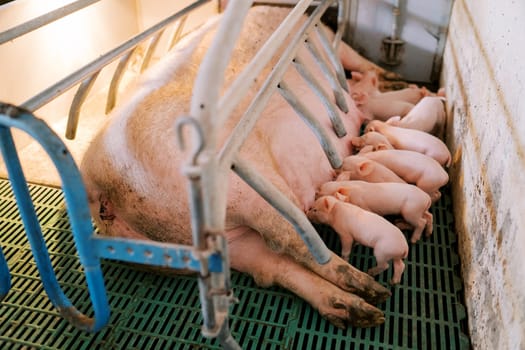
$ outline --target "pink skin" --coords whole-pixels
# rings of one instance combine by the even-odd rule
[[[318,223],[326,224],[330,226],[337,232],[340,237],[342,245],[342,255],[345,260],[350,256],[352,246],[355,242],[374,249],[374,255],[376,259],[376,266],[368,270],[369,275],[374,276],[388,269],[390,260],[393,260],[394,272],[390,283],[394,285],[399,283],[405,266],[403,261],[408,255],[408,244],[402,232],[396,227],[380,216],[376,214],[358,207],[352,204],[343,202],[332,196],[322,196],[317,199],[312,207],[307,213],[308,218],[312,221]]]
[[[451,155],[445,143],[438,138],[426,132],[418,130],[399,127],[394,126],[378,120],[375,120],[368,123],[365,129],[365,133],[373,131],[378,132],[385,136],[395,149],[408,150],[419,152],[433,158],[443,166],[449,167],[451,162]]]
[[[352,181],[331,181],[321,185],[316,196],[333,195],[339,199],[358,206],[363,209],[373,212],[380,215],[401,215],[405,221],[413,227],[413,231],[410,242],[415,243],[420,239],[421,235],[424,230],[427,237],[432,234],[432,228],[433,219],[432,214],[428,211],[432,203],[428,194],[414,185],[399,183],[371,183],[363,181],[354,180]]]
[[[415,185],[430,195],[433,203],[437,201],[441,196],[439,189],[443,186],[448,183],[449,177],[447,173],[437,161],[430,157],[418,152],[405,150],[380,150],[382,151],[360,153],[362,156],[380,163],[391,170],[408,183]]]
[[[386,149],[395,149],[393,147],[385,136],[377,132],[372,131],[364,134],[359,137],[353,137],[351,142],[356,150],[360,150],[366,146],[372,146],[372,150],[374,151]]]
[[[94,220],[103,234],[191,245],[192,240],[187,187],[189,182],[180,170],[190,157],[176,146],[175,122],[178,116],[187,115],[197,68],[215,32],[213,28],[200,36],[187,38],[190,44],[185,50],[178,50],[150,69],[138,84],[131,97],[115,110],[108,124],[94,140],[84,156],[81,167]],[[292,225],[269,204],[234,173],[230,171],[222,181],[221,189],[227,186],[224,233],[229,243],[230,261],[232,268],[251,274],[256,281],[264,286],[275,284],[290,290],[307,301],[334,325],[344,328],[347,324],[358,326],[372,326],[385,322],[383,313],[368,303],[381,303],[391,294],[388,290],[335,254],[324,266],[317,263]],[[311,207],[315,199],[315,189],[321,184],[332,179],[335,174],[314,134],[279,94],[275,92],[242,147],[239,158],[246,160],[301,210]],[[228,86],[289,12],[287,8],[256,6],[251,9],[238,42],[242,47],[234,51],[225,75],[224,86]],[[324,105],[292,66],[283,77],[327,131],[341,158],[351,154],[350,139],[357,135],[365,117],[355,106],[350,96],[345,95],[350,112],[340,114],[348,135],[340,139],[334,133]],[[220,132],[217,142],[222,145],[250,102],[243,100]],[[314,75],[321,77],[320,69],[306,48],[300,48],[297,54]],[[253,97],[277,61],[276,56],[248,91],[248,97]],[[355,58],[353,70],[363,64],[357,56],[341,58],[345,66]],[[325,91],[330,91],[329,81],[319,79]],[[353,52],[342,43],[342,52]],[[105,215],[100,217],[101,208]]]
[[[362,74],[357,72],[352,72],[352,78],[349,82],[351,95],[356,104],[365,115],[370,119],[386,120],[393,116],[404,116],[425,96],[430,92],[424,88],[419,88],[415,85],[404,89],[386,92],[379,92],[377,74],[373,71],[368,71]]]
[[[445,108],[445,101],[443,97],[425,97],[417,104],[414,107],[409,113],[402,118],[398,116],[388,119],[387,123],[393,126],[418,130],[429,133],[443,140],[443,136],[446,119]]]
[[[336,179],[337,181],[348,180],[361,180],[374,183],[379,182],[384,182],[407,183],[390,169],[379,163],[359,155],[352,155],[345,158],[342,165],[341,170]]]

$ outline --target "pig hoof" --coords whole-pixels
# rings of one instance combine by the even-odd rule
[[[337,269],[338,273],[343,277],[344,289],[359,296],[364,299],[369,303],[374,304],[378,304],[384,302],[391,296],[391,292],[386,288],[374,280],[374,278],[362,272],[352,275],[350,266],[340,265]]]
[[[333,300],[331,304],[332,309],[322,316],[334,325],[339,328],[345,329],[348,324],[355,327],[373,327],[382,324],[385,320],[384,313],[375,307],[367,303],[361,298],[354,296],[348,296],[352,299],[339,300],[337,301]]]

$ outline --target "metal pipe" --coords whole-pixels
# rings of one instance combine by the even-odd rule
[[[163,29],[156,34],[155,34],[151,40],[146,53],[143,60],[140,71],[141,73],[144,72],[149,65],[154,52],[159,42],[161,37],[165,30],[166,29]]]
[[[344,137],[347,133],[344,125],[336,109],[335,103],[333,104],[328,95],[314,76],[310,72],[302,63],[300,59],[297,56],[293,61],[294,65],[297,70],[317,95],[324,105],[327,111],[329,117],[332,123],[333,129],[338,137]]]
[[[231,169],[237,174],[270,204],[286,219],[291,223],[299,234],[314,257],[319,264],[325,264],[330,260],[332,252],[326,246],[315,229],[305,215],[303,211],[296,206],[271,183],[263,177],[246,162],[237,157]]]
[[[303,0],[298,2],[278,28],[275,31],[257,53],[248,66],[242,71],[231,85],[219,102],[218,111],[216,118],[216,125],[222,125],[245,95],[245,93],[239,93],[249,91],[250,87],[270,60],[275,54],[278,49],[285,41],[293,28],[301,18],[308,7],[313,0]],[[294,46],[293,41],[289,46]],[[322,7],[326,9],[328,4]]]
[[[127,41],[121,45],[105,54],[56,83],[23,103],[21,107],[31,111],[34,111],[49,102],[92,74],[100,70],[125,53],[133,49],[140,43],[147,39],[155,33],[194,9],[199,7],[211,1],[212,0],[201,0],[195,2],[173,15],[167,18]]]
[[[37,29],[45,25],[55,21],[81,9],[100,1],[101,0],[79,0],[47,13],[0,33],[0,45]]]
[[[279,60],[248,108],[229,136],[221,151],[219,161],[222,167],[228,170],[236,155],[243,143],[255,125],[261,113],[264,109],[271,96],[277,88],[277,85],[286,71],[293,57],[295,57],[300,42],[304,37],[306,30],[312,26],[314,22],[318,21],[330,3],[328,2],[317,8],[310,16],[310,17],[290,41],[288,46],[281,56]],[[224,96],[231,95],[230,91],[235,91],[235,82]],[[250,72],[253,65],[250,64],[244,71]],[[225,103],[229,102],[226,99]],[[218,107],[221,108],[222,104]]]
[[[169,45],[169,50],[171,50],[175,44],[179,41],[186,21],[188,17],[187,15],[180,19],[176,28],[173,35]]]
[[[111,81],[108,93],[106,106],[105,113],[109,114],[116,104],[116,100],[120,83],[126,68],[131,58],[136,50],[136,48],[130,51],[129,51],[123,56],[121,58],[116,69],[115,70]]]
[[[106,325],[109,319],[109,307],[100,264],[100,260],[97,256],[91,239],[93,232],[86,191],[79,171],[71,155],[60,138],[54,133],[44,121],[35,117],[29,112],[18,107],[6,104],[0,104],[0,146],[5,163],[8,170],[9,177],[37,266],[45,289],[53,304],[66,319],[77,327],[92,332],[96,331]],[[68,214],[80,262],[83,267],[94,312],[94,318],[89,318],[78,311],[64,294],[56,278],[35,212],[11,133],[10,127],[18,128],[31,136],[41,145],[53,162],[60,176]]]
[[[340,109],[346,113],[349,111],[348,105],[347,105],[344,92],[340,84],[327,64],[321,54],[317,48],[312,41],[306,38],[305,44],[323,72],[328,81],[332,87],[336,103]]]
[[[288,103],[293,107],[296,112],[310,128],[317,138],[323,149],[333,169],[336,169],[342,167],[342,160],[339,155],[335,146],[329,137],[326,131],[315,117],[310,111],[291,90],[283,80],[278,84],[279,91]]]
[[[90,91],[94,84],[100,72],[99,70],[92,75],[81,83],[75,95],[71,104],[66,127],[66,132],[65,134],[66,138],[71,139],[71,140],[75,138],[79,120],[80,113],[80,109]]]
[[[342,88],[347,92],[349,92],[348,84],[342,64],[333,47],[330,43],[328,38],[322,27],[317,24],[315,27],[321,44],[325,51],[336,73],[336,76]]]

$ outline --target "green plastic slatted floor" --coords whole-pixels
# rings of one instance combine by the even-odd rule
[[[456,253],[450,197],[446,192],[442,199],[433,206],[434,222],[434,234],[411,247],[401,285],[392,289],[392,297],[380,307],[386,314],[386,323],[380,327],[364,329],[352,328],[341,330],[334,327],[319,316],[308,304],[282,288],[260,289],[249,276],[233,272],[232,277],[235,293],[241,302],[232,307],[230,324],[234,338],[246,349],[469,349],[469,340],[465,334],[466,318],[464,308],[461,304],[461,280],[457,277],[458,259]],[[12,275],[12,288],[0,305],[0,349],[221,349],[217,341],[203,338],[200,332],[201,318],[196,279],[192,277],[173,277],[159,276],[137,271],[123,264],[110,261],[103,261],[103,272],[111,309],[110,324],[96,334],[79,331],[61,318],[51,305],[42,287],[8,181],[0,179],[0,242]],[[78,309],[90,315],[90,304],[81,267],[78,261],[60,189],[31,185],[30,189],[41,223],[57,276],[66,294]],[[354,248],[351,264],[366,271],[374,261],[370,249],[359,246]],[[321,228],[328,246],[338,251],[339,243],[335,235]],[[391,272],[378,278],[385,286]]]

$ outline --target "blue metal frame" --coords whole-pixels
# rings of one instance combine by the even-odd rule
[[[148,241],[98,236],[94,232],[85,189],[80,173],[71,155],[62,141],[48,126],[45,122],[35,117],[31,112],[16,106],[0,103],[0,149],[7,168],[11,184],[39,272],[41,276],[44,288],[52,303],[67,320],[79,328],[91,332],[96,332],[108,323],[110,312],[100,262],[102,258],[166,267],[194,270],[205,276],[211,273],[222,273],[225,269],[221,252],[214,250],[197,250],[193,247]],[[90,318],[78,311],[64,294],[56,278],[29,191],[12,136],[10,128],[17,128],[32,136],[43,148],[52,160],[60,175],[70,222],[80,261],[84,269],[89,293],[94,311],[94,317]],[[8,265],[0,249],[0,300],[8,293],[11,283]]]

